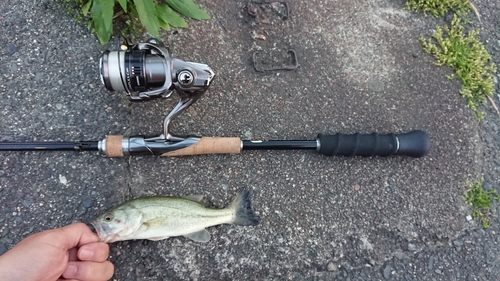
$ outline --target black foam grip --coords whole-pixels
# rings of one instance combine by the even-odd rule
[[[375,133],[369,134],[361,134],[357,133],[348,135],[346,134],[339,134],[329,135],[319,134],[317,138],[319,144],[319,148],[318,152],[327,156],[334,156],[338,155],[347,156],[361,156],[365,157],[374,156],[380,156],[401,155],[413,157],[423,157],[429,152],[429,139],[427,134],[419,130],[410,132],[396,135],[394,134],[379,134]]]

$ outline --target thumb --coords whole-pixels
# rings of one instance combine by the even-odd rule
[[[70,249],[78,246],[79,247],[83,245],[95,242],[98,242],[99,239],[97,235],[91,231],[91,230],[86,224],[82,223],[76,223],[57,229],[61,232],[62,236],[61,238],[64,245],[67,249]]]

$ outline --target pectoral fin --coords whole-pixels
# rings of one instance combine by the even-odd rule
[[[205,229],[204,229],[193,233],[192,233],[184,235],[184,237],[188,238],[194,241],[199,242],[205,243],[211,240],[209,239],[211,238],[209,232]]]
[[[140,232],[154,231],[155,228],[160,228],[167,223],[167,218],[155,218],[143,223],[140,228]],[[153,237],[150,237],[144,238],[149,240],[156,241],[166,239],[170,237],[171,236],[157,236]]]
[[[147,229],[159,228],[167,224],[168,220],[167,218],[163,217],[156,217],[158,218],[151,219],[147,221],[143,222],[142,226],[143,225]]]

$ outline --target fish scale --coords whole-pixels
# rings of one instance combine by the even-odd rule
[[[206,228],[212,226],[225,223],[230,223],[233,219],[234,214],[232,210],[222,209],[209,209],[204,207],[197,203],[184,199],[171,199],[173,204],[170,206],[156,206],[140,207],[137,209],[143,213],[143,223],[148,223],[148,228],[142,236],[146,236],[150,235],[157,236],[177,236],[192,233]]]

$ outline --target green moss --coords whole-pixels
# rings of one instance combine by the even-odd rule
[[[495,64],[491,62],[491,57],[486,50],[484,46],[476,37],[479,33],[479,30],[473,30],[466,34],[464,32],[464,28],[459,17],[455,15],[450,26],[438,27],[430,39],[419,38],[425,51],[434,55],[437,60],[436,65],[447,65],[455,70],[455,75],[447,78],[451,79],[457,77],[462,83],[462,88],[459,93],[465,98],[469,107],[475,112],[479,119],[483,118],[483,113],[478,109],[478,105],[485,102],[486,96],[492,96],[494,89],[494,74],[497,69]]]
[[[407,8],[415,11],[422,10],[425,14],[430,13],[435,16],[444,16],[446,12],[450,9],[461,15],[467,14],[470,10],[471,6],[468,0],[408,0],[406,6]]]
[[[490,190],[488,191],[483,188],[484,179],[478,179],[477,181],[469,183],[470,188],[466,191],[465,196],[467,204],[472,206],[472,219],[478,219],[481,224],[483,228],[489,227],[489,217],[490,207],[494,199],[500,199],[495,190]]]

